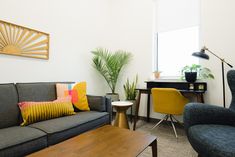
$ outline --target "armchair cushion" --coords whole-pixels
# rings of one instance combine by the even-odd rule
[[[194,149],[200,154],[204,157],[230,157],[235,156],[235,127],[224,125],[206,124],[208,125],[195,125],[189,128],[188,133],[188,138]]]
[[[189,103],[189,104],[185,106],[184,115],[184,123],[186,131],[187,133],[190,126],[201,124],[215,124],[228,125],[235,126],[235,111],[221,107],[210,105],[203,104],[197,103]]]

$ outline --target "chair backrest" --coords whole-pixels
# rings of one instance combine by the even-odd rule
[[[230,109],[231,109],[235,110],[235,70],[230,70],[229,72],[228,70],[227,77],[228,82],[232,95],[232,100],[230,105]]]
[[[165,114],[181,115],[183,113],[184,107],[188,102],[188,98],[187,100],[177,89],[171,88],[152,88],[151,93],[152,91],[153,103],[153,107],[155,112],[157,112]]]

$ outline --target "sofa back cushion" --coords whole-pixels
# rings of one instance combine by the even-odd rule
[[[37,101],[35,102],[44,101],[52,101],[56,99],[56,90],[55,83],[49,82],[45,82],[41,83],[17,83],[16,85],[19,97],[19,102],[28,101]]]
[[[20,109],[19,111],[18,102],[18,97],[16,89],[14,84],[0,84],[0,129],[12,126],[19,125]]]
[[[18,92],[19,100],[19,102],[28,101],[33,101],[37,102],[44,101],[52,101],[56,99],[57,99],[56,88],[56,83],[61,83],[70,84],[74,82],[35,82],[33,83],[16,83],[16,87]]]

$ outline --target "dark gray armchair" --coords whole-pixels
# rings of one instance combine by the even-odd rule
[[[211,105],[196,103],[190,103],[185,106],[184,117],[184,123],[186,132],[188,139],[192,146],[198,154],[198,156],[203,157],[235,157],[235,70],[230,70],[227,74],[227,78],[230,89],[232,93],[232,100],[231,104],[229,108],[225,108]]]

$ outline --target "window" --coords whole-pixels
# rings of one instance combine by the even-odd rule
[[[199,50],[199,38],[200,4],[200,0],[157,0],[155,8],[154,29],[155,35],[153,57],[153,66],[154,70],[162,71],[161,76],[169,77],[173,77],[175,78],[181,76],[181,70],[185,65],[189,65],[194,63],[198,64],[199,60],[191,55],[192,53]]]
[[[198,65],[198,59],[190,54],[199,50],[199,27],[195,26],[193,27],[192,27],[181,29],[165,32],[161,32],[157,34],[156,45],[156,70],[161,71],[162,71],[161,76],[176,77],[181,75],[181,70],[185,65],[189,65],[194,63]]]

